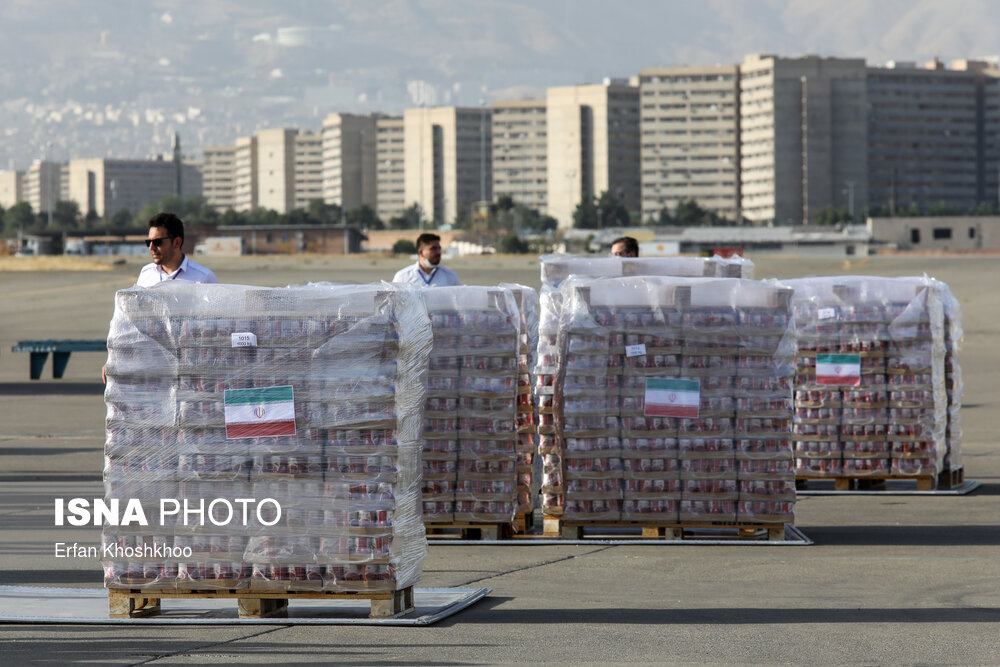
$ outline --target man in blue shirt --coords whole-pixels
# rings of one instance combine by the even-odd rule
[[[461,282],[453,271],[440,265],[442,252],[439,235],[429,233],[422,233],[417,239],[416,244],[418,259],[417,263],[404,268],[396,273],[392,282],[403,283],[408,283],[423,287],[459,286]]]

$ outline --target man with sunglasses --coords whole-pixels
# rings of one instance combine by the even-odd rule
[[[216,276],[211,270],[189,259],[181,250],[184,238],[183,222],[175,215],[170,213],[160,213],[150,218],[146,245],[149,249],[153,262],[144,266],[141,270],[136,283],[137,287],[151,287],[166,281],[181,281],[197,283],[218,283]],[[102,369],[102,380],[107,384],[106,365]]]
[[[149,228],[146,243],[153,261],[142,268],[136,282],[138,287],[151,287],[161,282],[174,280],[197,283],[218,283],[217,278],[211,270],[189,259],[182,250],[184,238],[183,222],[173,213],[160,213],[149,219]]]

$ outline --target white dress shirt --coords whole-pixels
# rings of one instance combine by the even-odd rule
[[[461,283],[454,271],[440,265],[433,270],[429,275],[421,268],[419,262],[399,270],[391,282],[413,284],[422,287],[439,287],[460,286]]]
[[[172,273],[168,273],[162,270],[160,266],[152,262],[142,267],[135,286],[144,287],[150,287],[161,282],[173,280],[196,283],[218,283],[216,276],[211,270],[191,260],[185,255],[180,267]]]

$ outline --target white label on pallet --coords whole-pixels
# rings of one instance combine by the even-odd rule
[[[231,336],[232,347],[257,347],[257,339],[255,334],[250,332],[241,332],[239,333],[232,333]]]
[[[818,319],[822,320],[835,318],[836,312],[835,308],[831,308],[820,308],[818,311]]]
[[[647,354],[646,348],[645,344],[642,343],[638,344],[625,346],[625,351],[626,357],[630,357],[643,356]]]

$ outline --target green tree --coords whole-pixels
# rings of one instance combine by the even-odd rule
[[[832,206],[828,206],[816,213],[813,217],[813,223],[820,226],[837,224],[852,221],[852,217],[846,207],[836,208]]]
[[[414,202],[399,215],[390,218],[388,225],[389,229],[415,229],[419,227],[420,215],[420,205]]]
[[[417,252],[415,244],[413,241],[406,239],[398,239],[394,244],[391,251],[395,254],[413,255]]]
[[[74,201],[59,200],[53,209],[52,218],[53,225],[56,229],[66,231],[75,230],[79,228],[81,223],[81,213],[78,203]]]
[[[524,254],[529,252],[530,248],[528,244],[520,239],[516,234],[510,234],[505,236],[501,239],[499,244],[501,253],[508,254]]]
[[[316,224],[333,225],[341,223],[343,215],[342,206],[335,204],[328,204],[320,199],[313,199],[308,202],[306,210],[311,221]]]
[[[631,219],[628,211],[623,204],[608,191],[603,191],[595,202],[598,213],[599,221],[599,228],[626,226],[630,225]]]
[[[705,223],[710,223],[709,219],[708,212],[704,209],[693,199],[688,199],[678,203],[674,215],[677,225],[682,226],[709,226]]]
[[[3,219],[4,221],[5,234],[9,236],[16,236],[19,231],[24,232],[32,231],[37,222],[37,219],[29,202],[19,202],[5,211]]]
[[[574,228],[581,229],[599,229],[600,221],[599,213],[594,201],[589,199],[583,199],[577,206],[573,214]]]
[[[376,230],[384,229],[385,225],[369,205],[363,204],[362,206],[347,212],[346,217],[347,224],[365,229]]]

